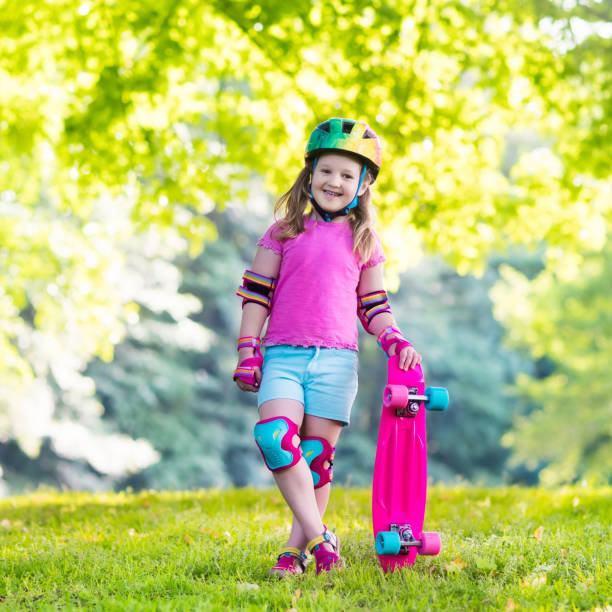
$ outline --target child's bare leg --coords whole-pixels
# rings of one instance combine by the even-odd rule
[[[295,465],[287,469],[273,472],[274,479],[285,500],[291,509],[301,528],[303,536],[309,540],[315,538],[323,532],[323,525],[319,508],[313,487],[313,482],[309,467],[302,457]],[[260,418],[263,420],[281,416],[289,418],[301,428],[304,418],[304,408],[300,402],[288,399],[277,399],[265,402],[260,408]]]
[[[306,545],[313,538],[308,538],[305,534],[298,519],[294,513],[292,523],[291,532],[288,540],[286,546],[296,548],[303,551],[306,551]],[[328,484],[324,486],[314,490],[316,500],[320,517],[322,521],[329,499],[331,486],[332,485]],[[312,476],[311,478],[310,486],[312,487]],[[323,532],[323,526],[320,531]]]
[[[324,438],[334,447],[344,426],[341,422],[322,418],[305,414],[301,429],[301,436],[304,437],[314,436]],[[305,551],[307,543],[313,538],[308,538],[304,531],[300,522],[294,514],[291,532],[287,545]],[[330,483],[313,490],[321,519],[324,515],[329,499],[331,487]],[[310,486],[313,487],[312,475],[310,481]]]

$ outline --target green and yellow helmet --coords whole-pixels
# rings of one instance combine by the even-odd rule
[[[378,136],[366,123],[350,119],[336,118],[331,118],[317,126],[313,131],[306,146],[305,156],[307,160],[313,159],[326,152],[342,151],[355,156],[358,160],[367,165],[372,172],[375,180],[381,165],[381,146]]]

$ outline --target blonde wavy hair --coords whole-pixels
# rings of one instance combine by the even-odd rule
[[[274,206],[274,217],[281,215],[277,228],[274,233],[274,238],[281,241],[293,238],[305,231],[304,218],[313,215],[312,207],[310,201],[310,181],[313,169],[313,160],[308,160],[289,190],[278,198]],[[375,178],[368,167],[364,180],[367,184],[365,191],[358,199],[358,205],[349,211],[348,218],[353,234],[353,252],[357,253],[363,262],[367,262],[372,256],[375,246],[375,240],[373,229],[375,218],[375,212],[371,200],[371,193],[370,186]]]

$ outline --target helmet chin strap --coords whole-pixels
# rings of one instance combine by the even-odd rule
[[[364,179],[367,167],[364,165],[361,174],[358,186],[354,197],[350,203],[344,208],[338,211],[332,212],[325,211],[315,200],[312,190],[312,179],[309,187],[310,201],[316,211],[326,222],[330,222],[335,218],[339,216],[344,216],[348,215],[350,209],[355,208],[358,204],[358,195]],[[319,158],[315,158],[313,163],[312,174],[313,174]]]

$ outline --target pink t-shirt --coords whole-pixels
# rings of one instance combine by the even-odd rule
[[[272,308],[264,341],[266,346],[285,344],[296,346],[310,346],[358,350],[357,341],[357,290],[362,270],[386,261],[377,233],[375,250],[369,261],[363,263],[357,253],[353,253],[353,233],[348,221],[328,223],[305,217],[305,231],[293,239],[278,241],[272,235],[278,224],[271,226],[257,244],[280,254],[282,259],[272,303]]]

